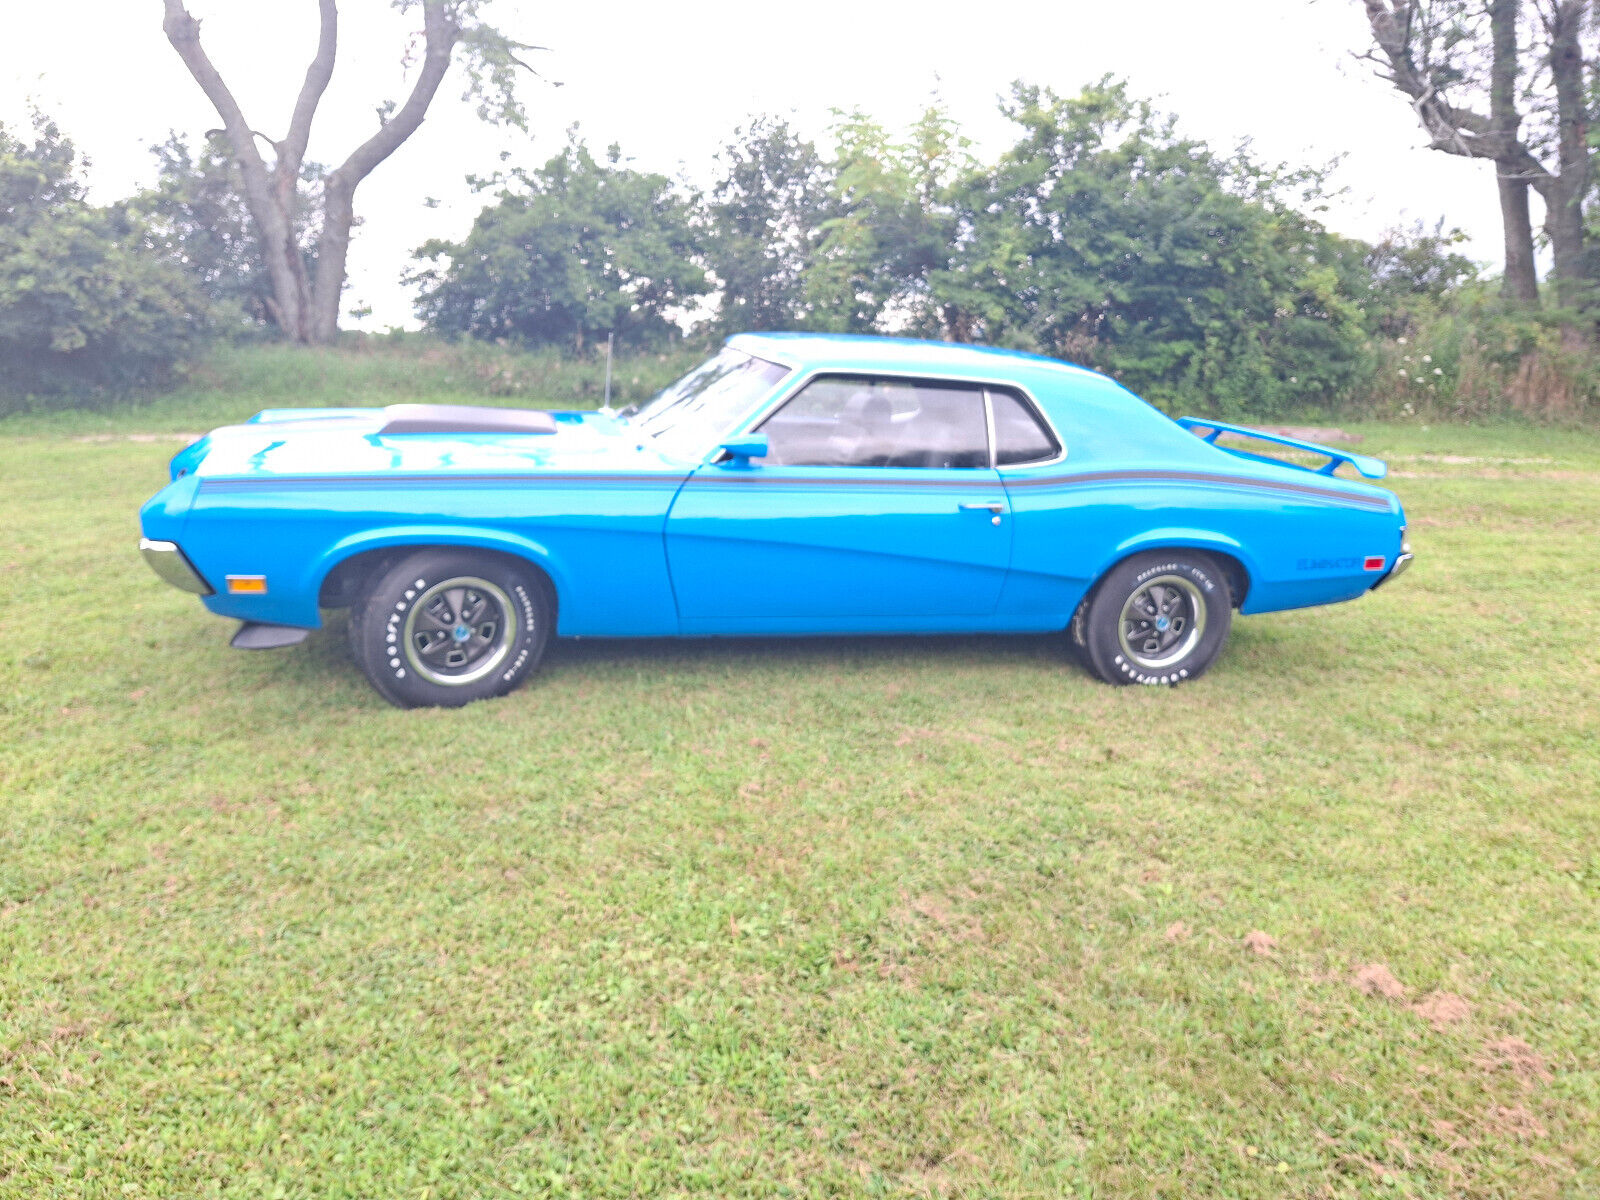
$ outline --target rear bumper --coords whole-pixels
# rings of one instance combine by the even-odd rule
[[[194,568],[177,544],[169,541],[141,538],[139,545],[141,554],[157,576],[171,585],[184,591],[203,596],[213,595],[214,590]]]
[[[1409,568],[1413,560],[1414,556],[1408,543],[1402,543],[1401,552],[1389,569],[1374,583],[1373,591],[1402,574]]]

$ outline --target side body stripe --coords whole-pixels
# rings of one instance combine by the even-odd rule
[[[806,490],[822,488],[860,489],[865,487],[994,489],[994,478],[965,480],[944,474],[926,480],[903,474],[879,479],[820,476],[776,476],[759,471],[698,474],[686,478],[675,475],[562,474],[294,476],[202,479],[199,492],[208,495],[335,490],[444,490],[463,486],[501,488],[627,488],[656,487],[673,490],[684,484],[694,487],[740,488],[758,485],[781,490]],[[1108,484],[1187,483],[1268,491],[1377,511],[1389,511],[1388,499],[1311,484],[1204,472],[1151,469],[1127,469],[1001,478],[1008,491],[1039,491]]]

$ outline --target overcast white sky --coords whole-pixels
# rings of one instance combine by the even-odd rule
[[[574,121],[596,147],[616,140],[639,167],[705,180],[715,149],[752,113],[782,113],[813,137],[824,134],[831,109],[858,106],[894,125],[911,120],[936,87],[982,153],[1005,147],[1009,128],[996,111],[996,98],[1019,78],[1067,92],[1110,72],[1178,116],[1182,130],[1224,148],[1249,137],[1261,158],[1303,165],[1345,156],[1336,181],[1350,192],[1325,218],[1335,229],[1368,238],[1401,221],[1444,219],[1470,233],[1473,256],[1494,264],[1500,253],[1492,167],[1429,152],[1404,102],[1351,55],[1365,48],[1366,22],[1357,0],[1065,0],[940,5],[824,0],[807,5],[706,2],[548,5],[502,0],[489,9],[519,39],[549,48],[535,59],[549,82],[525,82],[532,136],[484,128],[460,101],[461,80],[447,80],[425,125],[356,193],[359,217],[346,306],[372,305],[367,329],[411,322],[410,297],[398,279],[414,248],[429,237],[464,234],[481,203],[463,182],[468,173],[489,174],[507,149],[517,163],[534,166],[557,151]],[[95,197],[108,201],[154,178],[149,147],[172,129],[198,134],[221,123],[160,33],[160,0],[12,1],[0,53],[0,121],[19,122],[31,101],[53,115],[91,159]],[[190,0],[206,45],[256,129],[280,137],[316,38],[315,0]],[[334,164],[374,128],[379,100],[404,95],[402,56],[416,18],[399,17],[386,0],[344,0],[339,65],[314,129],[310,157]]]

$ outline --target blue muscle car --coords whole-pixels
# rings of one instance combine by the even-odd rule
[[[1199,676],[1221,651],[1233,616],[1352,600],[1406,567],[1405,516],[1393,493],[1336,471],[1381,479],[1385,465],[1371,458],[1210,421],[1171,420],[1104,376],[1032,354],[901,339],[795,334],[746,334],[635,411],[553,412],[431,405],[267,411],[203,437],[172,459],[171,481],[142,508],[143,554],[162,579],[200,595],[211,612],[244,622],[232,644],[248,649],[294,644],[320,625],[322,609],[348,606],[352,653],[379,692],[398,705],[455,705],[507,692],[535,670],[552,635],[622,637],[1066,631],[1096,676],[1113,683],[1173,684]],[[1220,435],[1243,433],[1326,461],[1316,468],[1219,445]]]

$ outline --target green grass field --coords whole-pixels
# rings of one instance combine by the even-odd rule
[[[1361,450],[1391,459],[1420,561],[1397,586],[1348,606],[1241,620],[1217,669],[1183,690],[1112,689],[1090,681],[1055,638],[557,643],[541,676],[508,699],[459,711],[396,712],[378,700],[347,657],[339,619],[295,650],[249,655],[225,647],[230,627],[152,577],[134,552],[137,507],[161,482],[175,433],[239,418],[265,403],[480,396],[429,376],[257,353],[237,372],[134,411],[0,421],[0,583],[0,1197],[922,1196],[1588,1197],[1600,1188],[1600,436],[1527,429],[1364,426]]]

